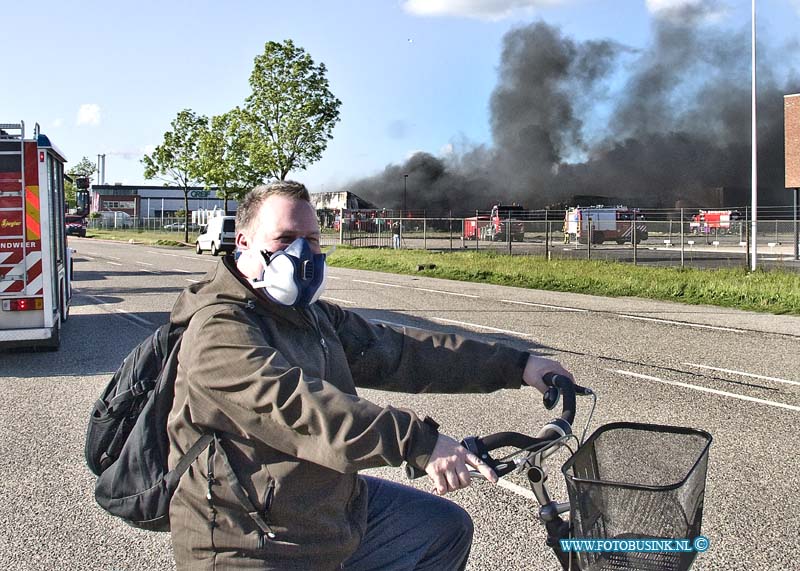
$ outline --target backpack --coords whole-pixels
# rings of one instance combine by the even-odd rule
[[[204,434],[189,449],[173,470],[168,469],[169,443],[167,433],[167,422],[174,398],[174,387],[177,374],[178,358],[184,327],[174,327],[169,323],[161,326],[127,355],[93,407],[86,434],[85,457],[88,467],[96,476],[95,499],[105,511],[135,527],[151,531],[170,531],[169,504],[181,477],[202,452],[211,445],[214,454],[219,453],[223,462],[225,478],[242,507],[267,537],[274,537],[273,531],[247,495],[229,460],[220,436],[216,433]]]
[[[136,527],[153,531],[169,531],[169,503],[181,476],[213,439],[214,435],[203,435],[190,449],[174,470],[169,471],[167,465],[169,446],[166,427],[174,396],[174,385],[177,374],[177,358],[184,328],[166,324],[161,326],[127,355],[93,407],[86,435],[85,458],[89,469],[98,476],[95,489],[95,499],[104,510]]]

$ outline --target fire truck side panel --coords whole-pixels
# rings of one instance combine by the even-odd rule
[[[16,219],[12,212],[3,209],[4,204],[17,211],[21,224],[12,232],[0,230],[0,275],[5,276],[0,283],[0,347],[41,345],[58,347],[61,321],[66,317],[69,298],[64,216],[63,167],[64,158],[50,143],[46,137],[39,135],[38,140],[27,140],[22,143],[21,173],[0,172],[0,180],[5,179],[5,184],[0,183],[0,222]],[[12,310],[12,305],[25,302],[35,309]],[[14,177],[16,184],[8,183]]]
[[[601,243],[605,241],[615,241],[620,244],[632,240],[632,211],[624,207],[617,208],[577,207],[567,211],[565,222],[565,232],[574,237],[581,243],[587,243],[589,230],[589,220],[591,219],[593,238],[593,243]],[[637,242],[648,238],[646,222],[637,220],[636,226],[637,232]]]

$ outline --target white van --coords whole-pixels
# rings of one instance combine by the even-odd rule
[[[204,250],[208,250],[214,257],[220,252],[232,252],[235,248],[235,216],[215,216],[208,219],[208,223],[196,239],[196,254],[202,254]]]

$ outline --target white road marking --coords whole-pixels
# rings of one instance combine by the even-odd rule
[[[145,319],[124,310],[117,308],[111,308],[114,312],[122,315],[126,318],[133,320],[141,324],[149,326],[155,325],[153,323]]]
[[[800,386],[800,382],[773,377],[749,373],[727,369],[708,366],[699,364],[685,362],[682,364],[703,369],[704,369],[717,371],[759,379]]]
[[[517,301],[502,299],[498,301],[505,303],[522,305],[540,307],[550,309],[556,309],[564,311],[577,312],[581,312],[588,313],[590,310],[583,309],[560,306],[547,304],[528,302]]]
[[[158,274],[159,272],[153,270],[145,269],[147,268],[142,268],[141,271],[142,271],[154,274]]]
[[[355,302],[328,296],[322,296],[321,299],[326,300],[328,300],[343,304],[351,305],[355,305]]]
[[[745,333],[744,330],[726,327],[706,325],[680,321],[646,317],[621,314],[616,314],[621,318],[654,322],[691,327],[721,331],[740,333]]]
[[[770,406],[782,408],[793,411],[800,412],[800,406],[796,406],[765,399],[761,399],[744,395],[718,390],[701,386],[675,381],[671,381],[637,373],[622,370],[606,369],[608,371],[631,377],[658,382],[666,384],[714,394]]]
[[[399,288],[406,288],[406,286],[381,282],[353,279],[354,282],[367,284],[374,285],[379,285],[388,287]]]
[[[96,261],[96,259],[88,256],[83,255],[85,256],[78,256],[85,260],[92,261]]]
[[[174,271],[182,273],[192,273],[192,271],[181,269],[175,268]]]
[[[186,277],[186,281],[194,283],[198,283],[202,280],[198,280],[187,278]]]
[[[133,321],[137,324],[143,325],[149,327],[153,327],[154,323],[124,310],[117,308],[111,308],[110,306],[109,310],[114,313],[121,315],[122,317]],[[86,297],[92,300],[97,304],[101,306],[105,306],[109,305],[107,302],[100,298],[89,294],[82,294]]]
[[[370,319],[371,322],[376,323],[383,324],[395,327],[401,328],[420,329],[420,328],[413,326],[405,324],[378,319]]]
[[[326,278],[329,279],[338,280],[342,279],[341,277],[331,276],[330,275]]]
[[[180,256],[184,258],[195,261],[202,261],[207,262],[214,263],[218,261],[217,259],[212,259],[200,257]]]
[[[113,265],[118,266],[122,266],[123,264],[115,262],[108,261],[107,263]]]
[[[106,257],[116,260],[121,260],[121,258],[120,257],[110,256],[112,255],[107,255]]]
[[[161,251],[148,251],[148,253],[160,255],[162,255],[165,253]]]
[[[462,297],[466,297],[476,299],[480,297],[476,295],[459,293],[448,291],[438,290],[419,287],[415,287],[412,289],[419,290],[429,292],[437,293],[456,296]]]
[[[453,320],[442,318],[431,317],[430,319],[433,321],[455,324],[474,328],[483,329],[490,331],[526,337],[533,337],[533,335],[521,332],[496,328],[488,326]]]
[[[531,500],[536,500],[536,498],[532,491],[516,484],[512,482],[502,479],[498,479],[497,485],[519,495]]]
[[[145,262],[137,261],[134,263],[142,265],[152,266],[155,264]]]
[[[100,255],[94,252],[86,252],[89,254],[95,256],[97,256]]]

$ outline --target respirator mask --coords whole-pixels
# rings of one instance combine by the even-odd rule
[[[268,298],[284,306],[305,307],[317,301],[325,290],[327,279],[327,274],[325,261],[326,255],[314,253],[308,242],[303,238],[298,238],[285,249],[272,253],[265,251],[251,253],[258,258],[262,266],[261,277],[250,282],[253,287],[262,289]]]

